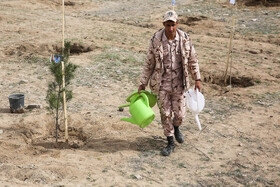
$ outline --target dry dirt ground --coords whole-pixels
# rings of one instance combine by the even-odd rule
[[[54,118],[47,110],[46,95],[48,82],[53,80],[48,67],[50,54],[61,47],[62,25],[61,7],[58,0],[0,0],[0,123],[0,186],[280,186],[280,56],[280,16],[279,7],[252,7],[238,6],[236,10],[227,1],[177,0],[175,9],[180,17],[180,27],[191,35],[197,51],[203,79],[203,93],[207,102],[199,117],[203,128],[200,132],[192,115],[189,111],[181,129],[185,137],[185,143],[177,146],[174,153],[169,157],[160,156],[160,151],[166,144],[157,107],[153,108],[157,118],[147,127],[142,129],[135,125],[119,120],[130,115],[127,108],[121,113],[116,106],[126,103],[125,98],[136,89],[150,38],[155,31],[161,28],[162,14],[170,8],[171,1],[151,0],[80,0],[66,1],[65,14],[66,25],[65,38],[73,44],[70,61],[79,66],[72,84],[74,98],[68,105],[69,127],[69,144],[64,144],[64,132],[59,132],[59,143],[55,144]],[[8,96],[14,93],[25,93],[25,106],[36,103],[43,105],[41,109],[27,110],[20,114],[10,114]],[[222,78],[225,70],[233,14],[236,18],[235,31],[232,53],[231,87],[224,87]]]

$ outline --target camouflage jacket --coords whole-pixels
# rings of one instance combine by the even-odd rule
[[[151,39],[149,47],[148,52],[141,76],[140,83],[146,86],[150,79],[150,88],[152,92],[158,94],[160,87],[162,79],[163,69],[163,54],[162,35],[165,34],[165,29],[160,29],[162,30],[157,31]],[[178,29],[177,28],[177,33],[179,33],[179,42],[181,50],[182,59],[183,77],[184,87],[185,91],[189,89],[190,85],[189,80],[189,72],[194,80],[200,79],[200,74],[198,62],[195,50],[190,38],[188,34]]]

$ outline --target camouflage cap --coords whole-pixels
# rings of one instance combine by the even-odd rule
[[[177,22],[178,16],[176,12],[174,11],[168,11],[164,14],[163,18],[163,22],[170,21],[172,21]]]

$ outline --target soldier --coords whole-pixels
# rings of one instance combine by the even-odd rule
[[[163,156],[169,156],[172,151],[174,151],[175,145],[173,138],[173,134],[178,143],[184,143],[184,137],[180,131],[178,126],[182,125],[185,114],[185,99],[184,92],[189,89],[189,72],[195,81],[195,89],[201,89],[200,72],[195,50],[191,40],[188,34],[177,28],[178,22],[178,17],[176,11],[168,11],[164,14],[163,21],[163,28],[156,32],[151,39],[146,59],[141,76],[138,91],[144,90],[150,80],[150,88],[153,93],[157,94],[158,100],[158,106],[160,110],[162,124],[164,129],[164,134],[167,138],[168,144],[161,152]]]

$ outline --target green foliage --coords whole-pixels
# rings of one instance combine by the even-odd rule
[[[62,86],[62,64],[60,63],[51,63],[50,66],[50,70],[52,74],[54,77],[54,81],[50,82],[48,86],[47,96],[46,98],[49,105],[48,109],[52,112],[54,112],[54,110],[59,110],[62,106],[63,100],[62,95],[63,91]],[[72,91],[68,88],[70,84],[72,79],[74,78],[74,74],[77,68],[77,66],[69,62],[70,48],[71,45],[70,42],[65,42],[65,47],[63,51],[63,57],[65,73],[65,84],[66,102],[70,101],[72,98]]]
[[[54,111],[56,108],[60,108],[61,106],[62,101],[58,102],[59,99],[58,96],[55,91],[57,90],[58,84],[55,82],[50,82],[48,86],[47,96],[46,99],[49,105],[48,107],[49,111],[54,112]]]

